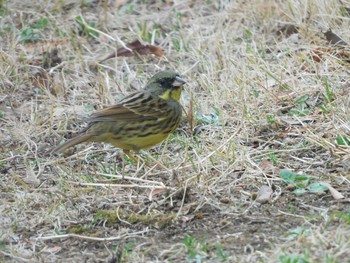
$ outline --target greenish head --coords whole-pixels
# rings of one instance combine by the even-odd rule
[[[179,75],[179,74],[173,71],[169,70],[165,71],[162,71],[155,74],[148,82],[145,88],[145,89],[149,91],[153,94],[158,96],[166,100],[171,99],[179,100],[180,98],[183,85],[186,83]]]

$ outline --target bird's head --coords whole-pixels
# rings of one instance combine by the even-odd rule
[[[148,82],[145,88],[145,89],[149,91],[153,94],[162,98],[163,99],[168,100],[172,99],[178,101],[180,98],[183,87],[183,86],[186,82],[179,76],[179,74],[173,71],[169,70],[165,71],[162,71],[155,74]]]

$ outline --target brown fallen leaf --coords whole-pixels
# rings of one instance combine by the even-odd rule
[[[272,161],[268,160],[262,160],[259,164],[260,169],[266,173],[274,173],[276,172],[276,168],[273,164]]]
[[[342,49],[336,48],[321,48],[317,49],[310,51],[310,55],[312,60],[318,63],[322,61],[323,57],[330,55],[333,57],[335,57],[344,62],[349,63],[350,63],[350,52],[347,52],[345,49],[341,48]]]
[[[331,186],[329,186],[328,189],[334,199],[337,200],[345,198],[341,193]]]
[[[182,216],[181,220],[183,223],[187,223],[193,221],[194,218],[195,220],[195,216],[193,213],[192,215]]]
[[[166,188],[154,188],[156,189],[152,189],[149,195],[149,199],[152,200],[152,198],[156,195],[166,192]]]
[[[261,186],[257,194],[257,196],[256,201],[263,204],[269,201],[271,196],[273,192],[272,188],[266,185],[262,185],[264,186]]]
[[[116,2],[115,0],[113,4],[112,4],[114,8],[118,8],[117,9],[125,5],[127,2],[126,0],[116,0]]]
[[[324,51],[320,50],[316,50],[318,49],[310,51],[311,59],[315,62],[319,63],[321,62],[323,57],[325,53]]]
[[[48,247],[44,249],[44,251],[49,253],[51,254],[55,254],[61,251],[62,249],[62,247],[58,246],[54,246],[52,247]]]
[[[134,40],[133,42],[126,44],[127,49],[123,47],[119,48],[114,52],[98,63],[101,63],[111,58],[118,57],[131,57],[137,55],[144,55],[153,54],[159,58],[163,56],[164,52],[165,51],[161,48],[157,46],[146,44],[147,45],[142,44],[139,40]]]

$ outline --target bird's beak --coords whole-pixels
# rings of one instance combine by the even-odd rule
[[[173,87],[179,87],[185,84],[187,82],[181,78],[177,76],[172,84]]]

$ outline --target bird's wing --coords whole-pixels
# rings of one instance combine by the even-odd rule
[[[157,119],[170,113],[171,109],[166,106],[166,101],[160,98],[155,96],[148,92],[138,92],[125,97],[119,104],[107,108],[97,112],[91,115],[91,122],[109,121],[122,120],[153,119]]]

